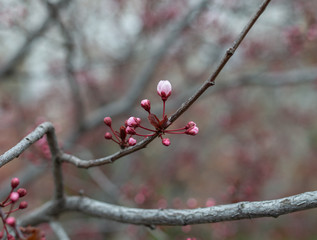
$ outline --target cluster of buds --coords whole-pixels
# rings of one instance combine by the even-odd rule
[[[150,124],[154,127],[154,129],[150,129],[141,125],[141,119],[136,117],[131,117],[126,120],[124,125],[120,127],[119,131],[114,131],[112,127],[112,121],[110,117],[104,117],[104,123],[110,128],[111,132],[105,132],[105,139],[111,140],[115,142],[122,148],[135,145],[138,141],[132,136],[148,137],[153,136],[157,134],[161,139],[163,145],[168,146],[171,144],[169,138],[163,138],[163,135],[168,134],[185,134],[193,136],[199,132],[199,129],[193,121],[188,122],[185,127],[176,129],[168,130],[166,129],[168,125],[168,118],[165,111],[166,102],[172,92],[172,88],[171,83],[167,80],[161,80],[157,86],[157,92],[161,99],[163,103],[162,117],[161,119],[156,115],[151,112],[151,105],[150,100],[146,99],[141,101],[141,106],[144,110],[148,112],[148,120]],[[142,129],[151,133],[148,134],[142,134],[137,132],[137,129]]]
[[[19,239],[24,239],[23,235],[19,228],[17,226],[15,217],[11,216],[12,213],[18,211],[18,210],[27,208],[28,204],[26,201],[21,201],[18,206],[19,207],[14,207],[19,200],[27,194],[27,193],[26,189],[22,188],[17,188],[19,189],[15,190],[18,186],[20,182],[18,178],[12,178],[11,183],[11,190],[8,195],[4,201],[0,202],[0,217],[2,221],[3,225],[3,228],[0,233],[0,239],[3,239],[4,236],[6,236],[8,240]],[[9,233],[8,227],[12,228],[14,232],[16,237],[15,237]],[[5,208],[9,209],[6,211],[4,211],[4,207]]]

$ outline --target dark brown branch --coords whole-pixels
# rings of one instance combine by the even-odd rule
[[[241,202],[234,204],[222,205],[205,208],[189,209],[182,210],[174,209],[142,209],[123,207],[105,203],[84,197],[67,197],[63,208],[56,208],[56,203],[52,201],[21,219],[21,226],[32,225],[36,225],[45,222],[51,218],[47,216],[58,215],[66,212],[73,211],[80,212],[91,216],[103,218],[125,223],[143,225],[178,225],[178,226],[195,224],[210,223],[266,217],[272,217],[276,218],[282,215],[305,210],[317,207],[317,191],[313,191],[275,200],[248,202]]]

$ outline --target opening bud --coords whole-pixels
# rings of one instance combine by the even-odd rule
[[[172,90],[172,88],[171,83],[167,80],[163,80],[159,81],[159,82],[157,86],[157,92],[161,97],[163,101],[166,101],[171,94]]]

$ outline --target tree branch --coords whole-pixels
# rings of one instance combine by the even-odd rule
[[[123,207],[105,203],[84,197],[67,197],[63,208],[54,208],[56,202],[52,201],[29,215],[21,218],[20,224],[23,226],[30,225],[36,225],[46,221],[51,214],[57,215],[71,211],[75,211],[96,217],[104,218],[125,223],[141,225],[178,225],[178,226],[195,224],[210,223],[266,217],[272,217],[276,218],[282,215],[309,209],[317,207],[317,191],[314,191],[274,200],[249,202],[241,202],[233,204],[222,205],[204,208],[190,209],[181,210],[175,209],[142,209]]]

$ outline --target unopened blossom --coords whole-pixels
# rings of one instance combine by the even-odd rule
[[[162,144],[166,146],[169,146],[170,144],[170,140],[168,138],[164,138],[163,140],[162,138]]]
[[[15,218],[11,216],[12,217],[8,217],[6,220],[6,224],[7,224],[12,227],[14,227],[16,223],[16,222]]]
[[[18,193],[20,198],[23,197],[27,194],[27,190],[24,188],[20,188],[17,190],[17,194]]]
[[[135,127],[134,128],[139,126],[141,121],[141,119],[139,118],[134,117],[130,117],[126,122],[127,126],[131,127]]]
[[[110,132],[106,132],[104,136],[106,140],[107,139],[112,139],[112,134]]]
[[[195,127],[196,127],[196,123],[192,121],[190,121],[190,123],[189,121],[185,127],[185,129],[189,129]]]
[[[159,81],[159,82],[157,86],[157,92],[161,97],[163,101],[166,101],[169,96],[171,95],[172,89],[171,83],[167,80],[163,80]]]
[[[141,102],[141,104],[142,108],[146,110],[146,111],[150,113],[151,108],[151,104],[149,100],[147,99],[143,99]]]
[[[194,127],[193,127],[185,131],[186,134],[191,135],[193,136],[198,134],[199,130],[200,129],[196,126]]]
[[[104,123],[108,126],[111,127],[112,121],[113,120],[109,117],[105,117],[104,119]]]
[[[131,137],[128,139],[128,142],[129,146],[134,146],[136,143],[137,142],[136,139],[135,139]]]
[[[12,189],[16,188],[19,184],[20,183],[19,178],[12,178],[11,183],[11,185]]]
[[[19,194],[16,192],[12,192],[10,195],[10,199],[12,202],[16,202],[19,198]]]
[[[28,204],[26,201],[22,201],[21,203],[20,201],[19,208],[19,209],[23,209],[27,208]]]
[[[133,135],[137,133],[136,132],[134,128],[129,126],[126,128],[126,133],[129,134]]]

